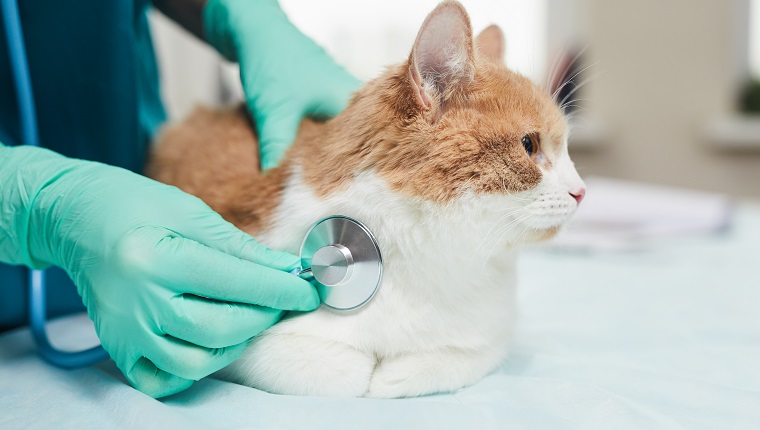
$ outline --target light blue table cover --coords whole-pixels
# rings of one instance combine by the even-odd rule
[[[72,372],[49,367],[36,356],[29,330],[22,329],[0,336],[0,428],[250,428],[263,429],[312,428],[363,428],[552,429],[575,428],[625,429],[681,428],[686,429],[760,429],[760,206],[744,205],[738,209],[731,228],[725,232],[658,242],[646,250],[628,253],[561,253],[544,250],[530,250],[521,257],[520,316],[512,355],[501,368],[477,384],[453,394],[398,400],[349,399],[279,396],[213,379],[202,380],[187,391],[162,401],[154,400],[127,386],[112,362]],[[70,329],[65,336],[76,339],[77,332]]]

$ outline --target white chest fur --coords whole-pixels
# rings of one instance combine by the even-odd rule
[[[504,357],[514,316],[515,253],[505,249],[486,261],[478,260],[476,250],[482,243],[477,224],[477,207],[465,205],[458,209],[428,207],[429,203],[415,201],[391,192],[381,179],[371,174],[360,175],[348,189],[321,200],[301,181],[299,171],[294,171],[270,228],[258,237],[265,245],[297,254],[303,237],[313,223],[326,216],[338,213],[359,219],[371,229],[380,243],[385,263],[383,282],[373,300],[356,311],[342,312],[323,307],[309,314],[292,315],[260,336],[245,356],[223,374],[228,378],[271,391],[298,394],[363,395],[392,397],[457,388],[481,377]],[[306,361],[320,358],[319,354],[303,356],[302,348],[327,348],[327,345],[341,345],[361,354],[362,359],[344,354],[322,352],[322,359],[330,356],[333,361],[350,360],[339,365],[347,370],[366,357],[370,359],[369,375],[383,373],[374,368],[387,359],[423,353],[427,360],[444,359],[449,350],[458,354],[450,365],[461,371],[472,362],[478,365],[461,381],[435,381],[445,375],[432,376],[412,387],[400,388],[372,388],[368,379],[363,386],[324,387],[332,382],[282,381],[294,375],[293,369],[275,376],[277,364],[262,362],[267,360],[300,365],[276,356],[288,353],[301,354]],[[287,348],[277,344],[278,339],[291,344]],[[361,371],[356,378],[371,378]]]
[[[443,219],[430,220],[418,203],[397,195],[388,189],[382,180],[370,174],[362,175],[345,191],[328,199],[319,199],[301,180],[296,171],[292,176],[272,227],[260,238],[265,244],[297,254],[304,234],[312,224],[323,217],[335,214],[347,215],[360,220],[372,230],[379,240],[386,263],[383,282],[377,294],[368,305],[354,312],[338,312],[324,307],[314,313],[289,320],[280,330],[304,330],[323,337],[329,336],[378,356],[393,355],[407,351],[445,346],[482,347],[493,344],[496,338],[506,335],[511,324],[512,303],[515,286],[514,253],[502,252],[488,264],[471,259],[473,247],[479,244],[472,228],[450,224]],[[459,223],[468,221],[458,218]]]

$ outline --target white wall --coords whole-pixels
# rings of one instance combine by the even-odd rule
[[[214,106],[221,103],[221,89],[222,61],[220,56],[206,44],[198,40],[165,16],[156,11],[152,11],[149,17],[156,53],[158,57],[162,88],[162,98],[171,120],[178,120],[189,114],[193,107],[199,104]]]
[[[321,1],[305,0],[281,0],[282,6],[293,22],[304,32],[326,48],[329,53],[352,72],[362,79],[369,79],[378,75],[385,66],[402,61],[408,56],[417,33],[426,16],[441,1],[437,0],[388,0],[376,1],[330,0]],[[497,24],[505,31],[507,42],[507,61],[510,66],[524,74],[537,79],[542,79],[546,61],[546,0],[462,0],[469,14],[476,33],[491,24]]]
[[[738,196],[760,197],[760,146],[755,151],[719,151],[706,138],[705,129],[710,122],[734,112],[740,80],[746,75],[747,4],[745,0],[646,0],[630,1],[588,0],[588,31],[591,44],[589,61],[598,63],[597,67],[603,74],[589,87],[585,95],[590,113],[606,125],[610,134],[602,147],[591,151],[571,151],[581,174],[595,174],[723,192]]]

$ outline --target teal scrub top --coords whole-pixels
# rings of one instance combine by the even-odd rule
[[[150,0],[18,0],[19,8],[38,120],[40,145],[67,156],[98,161],[140,172],[151,137],[166,117],[160,98],[158,72],[147,19]],[[27,317],[27,268],[0,264],[0,330],[24,324]],[[20,144],[20,130],[15,88],[10,68],[5,30],[0,19],[0,142],[10,146]],[[50,317],[84,309],[74,286],[61,269],[49,269],[48,274],[48,313]]]

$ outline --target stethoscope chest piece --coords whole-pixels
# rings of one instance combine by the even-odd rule
[[[314,279],[318,293],[323,304],[337,310],[354,310],[369,302],[376,292],[382,280],[383,264],[381,252],[377,241],[368,228],[355,219],[335,214],[316,223],[305,236],[300,252],[302,267],[309,268]]]

